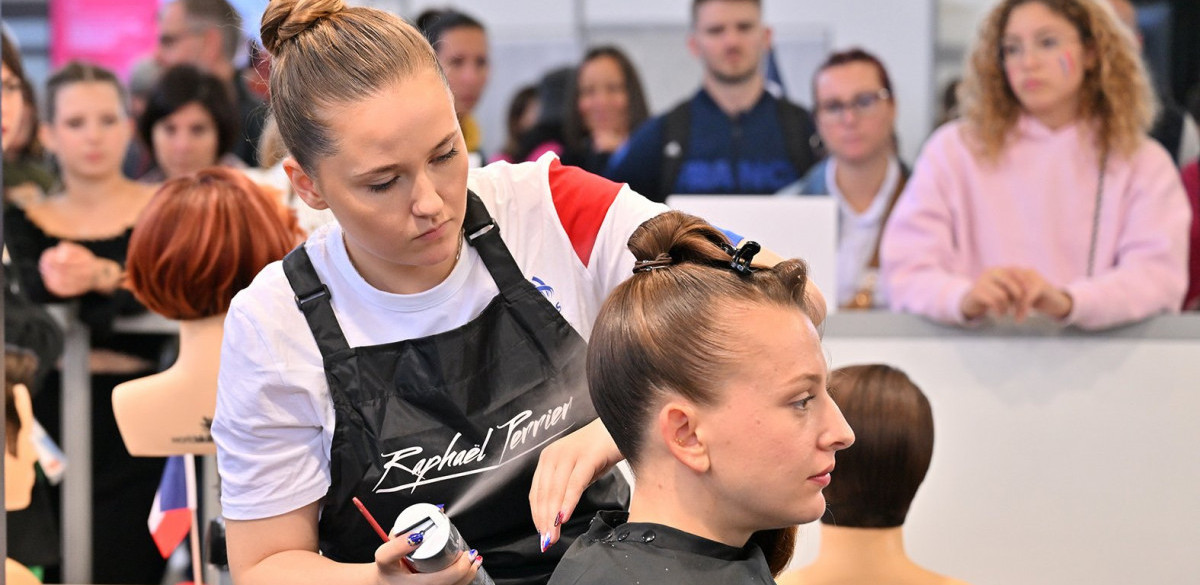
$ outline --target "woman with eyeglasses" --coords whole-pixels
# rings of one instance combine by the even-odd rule
[[[1022,321],[1036,313],[1062,324],[1097,330],[1178,310],[1186,288],[1188,228],[1191,214],[1179,176],[1168,153],[1145,135],[1154,117],[1154,97],[1133,38],[1106,4],[1085,0],[1005,0],[990,13],[970,57],[961,93],[964,118],[940,128],[925,145],[908,185],[883,233],[882,274],[892,309],[920,314],[938,321],[963,324],[999,317]]]
[[[886,306],[886,299],[877,285],[879,261],[878,244],[880,232],[907,179],[909,169],[897,158],[895,129],[896,107],[889,75],[881,60],[859,47],[831,54],[818,68],[813,79],[813,99],[818,134],[830,155],[811,169],[803,179],[780,191],[784,194],[830,194],[838,201],[839,211],[837,273],[837,304],[843,308],[866,309]]]

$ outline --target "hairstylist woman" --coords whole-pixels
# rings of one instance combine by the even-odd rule
[[[990,13],[969,61],[963,87],[964,120],[944,125],[927,142],[907,186],[885,228],[881,248],[881,269],[892,309],[917,313],[940,321],[966,323],[987,317],[1041,313],[1062,323],[1090,329],[1110,327],[1165,312],[1178,312],[1186,287],[1187,233],[1190,214],[1178,173],[1165,150],[1145,136],[1153,117],[1153,96],[1132,37],[1105,5],[1089,0],[1005,0]]]
[[[311,207],[331,210],[338,222],[319,229],[284,261],[270,265],[233,300],[226,323],[213,434],[217,444],[231,568],[238,585],[262,583],[464,583],[474,574],[479,559],[468,553],[440,573],[412,577],[401,559],[420,539],[402,536],[383,545],[350,501],[357,496],[384,526],[412,502],[441,503],[498,584],[545,583],[566,546],[546,546],[582,534],[595,510],[625,507],[628,486],[608,469],[621,456],[590,405],[584,374],[585,341],[605,295],[630,274],[634,261],[625,243],[638,225],[666,210],[627,189],[545,157],[527,165],[500,164],[468,172],[464,141],[447,84],[432,48],[418,31],[391,14],[334,0],[273,0],[263,18],[262,39],[274,58],[270,83],[273,113],[292,158],[283,163],[297,194]]]

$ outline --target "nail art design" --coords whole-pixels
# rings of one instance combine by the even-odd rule
[[[540,543],[541,552],[545,552],[550,545],[550,538],[549,534],[542,534],[541,537],[541,545]]]
[[[423,532],[418,532],[410,535],[407,540],[408,544],[412,546],[416,546],[420,545],[423,541]]]
[[[557,527],[561,524],[563,519],[563,515],[560,511],[556,516],[554,523],[554,526]]]

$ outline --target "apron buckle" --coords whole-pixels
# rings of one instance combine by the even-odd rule
[[[495,221],[489,219],[488,223],[466,236],[469,241],[474,242],[474,240],[488,233],[497,227]]]
[[[319,288],[315,289],[311,292],[300,295],[295,295],[294,298],[297,306],[303,313],[305,304],[319,299],[324,296],[326,297],[330,296],[329,290],[326,285],[322,284]]]

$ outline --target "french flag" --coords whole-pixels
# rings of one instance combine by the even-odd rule
[[[194,471],[187,465],[183,456],[173,456],[168,458],[161,481],[155,496],[148,520],[149,530],[163,558],[167,558],[187,536],[191,527],[192,511],[196,506],[194,492],[187,489],[190,474],[194,479]]]

